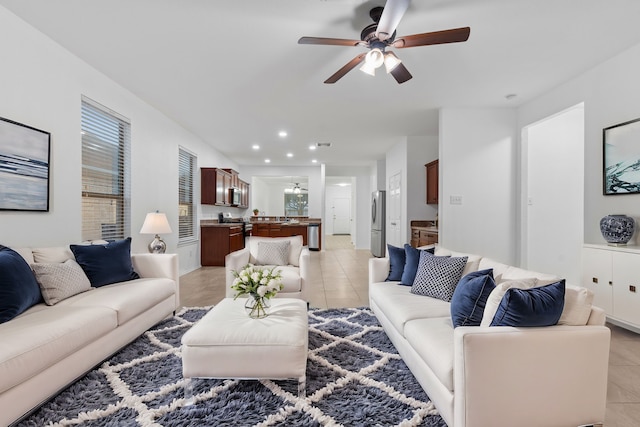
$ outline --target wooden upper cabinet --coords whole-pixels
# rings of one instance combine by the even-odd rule
[[[438,187],[439,165],[439,161],[435,160],[425,165],[426,169],[426,204],[438,204]]]
[[[218,168],[201,168],[201,204],[229,206],[230,202],[228,201],[231,178],[230,174],[223,170]]]

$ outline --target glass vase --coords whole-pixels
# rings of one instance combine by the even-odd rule
[[[245,303],[245,308],[248,314],[251,318],[259,319],[267,317],[269,314],[268,310],[270,307],[269,299],[255,295],[250,294]]]

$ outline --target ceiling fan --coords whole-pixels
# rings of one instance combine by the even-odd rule
[[[404,36],[396,38],[396,28],[408,7],[411,0],[387,0],[385,7],[374,7],[370,12],[370,16],[374,22],[363,29],[361,33],[361,40],[314,37],[302,37],[298,40],[298,44],[332,45],[337,46],[362,46],[368,48],[369,52],[359,54],[330,77],[323,83],[328,84],[335,83],[347,73],[364,61],[364,65],[359,70],[371,75],[375,75],[375,69],[384,64],[387,72],[391,74],[400,85],[413,77],[399,58],[391,51],[386,51],[387,48],[405,48],[468,41],[471,28],[465,27],[433,32]]]
[[[289,188],[285,189],[285,192],[288,193],[299,194],[303,192],[308,192],[308,190],[309,189],[300,187],[299,183],[295,183],[295,185],[291,188]]]

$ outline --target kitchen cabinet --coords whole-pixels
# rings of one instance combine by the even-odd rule
[[[210,168],[201,168],[201,203],[206,205],[233,206],[232,196],[230,190],[233,188],[240,192],[241,196],[240,204],[236,207],[247,209],[249,205],[249,184],[239,179],[238,173],[232,169]]]
[[[439,161],[437,159],[429,163],[425,164],[426,172],[426,204],[438,204],[439,197],[438,192],[439,166]]]
[[[216,168],[201,168],[201,203],[209,205],[230,206],[229,195],[229,191],[231,180],[230,174],[222,169]]]
[[[253,226],[252,235],[254,236],[269,237],[286,237],[300,235],[303,239],[303,245],[308,245],[308,226],[306,223],[298,224],[286,224],[274,222],[268,222],[262,223],[258,221],[251,222]]]
[[[412,228],[411,242],[411,246],[415,248],[438,243],[438,230],[427,230],[416,228]]]
[[[636,330],[640,329],[640,275],[637,267],[640,260],[640,247],[634,246],[624,246],[614,247],[606,245],[594,245],[588,244],[583,247],[582,285],[595,292],[593,304],[605,310],[609,320],[621,326]]]
[[[210,226],[201,226],[201,266],[225,266],[225,256],[234,251],[244,248],[244,236],[242,223],[236,224]]]

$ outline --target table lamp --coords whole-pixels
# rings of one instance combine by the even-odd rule
[[[159,234],[167,234],[172,232],[169,223],[165,214],[158,211],[154,213],[148,213],[139,234],[154,234],[155,236],[154,240],[148,246],[150,253],[157,253],[161,254],[166,252],[166,243],[160,238]]]

